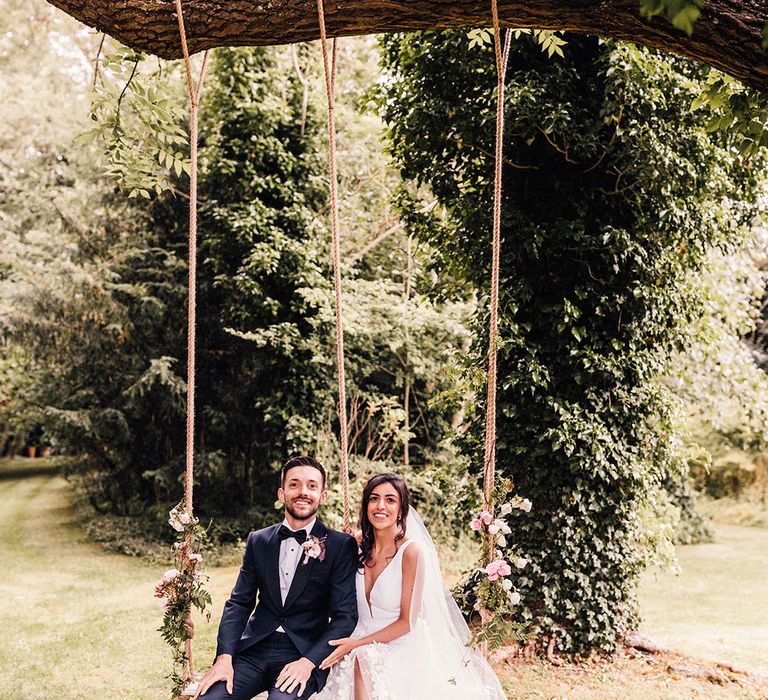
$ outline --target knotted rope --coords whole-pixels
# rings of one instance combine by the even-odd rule
[[[343,309],[340,242],[338,212],[338,189],[336,155],[335,102],[336,42],[333,40],[332,55],[330,59],[327,45],[324,6],[323,0],[317,2],[327,102],[327,125],[329,144],[329,165],[331,208],[332,249],[335,293],[336,343],[337,358],[338,404],[340,455],[340,479],[343,496],[343,527],[346,532],[351,532],[349,494],[348,435],[347,402],[345,380],[343,329]]]
[[[204,53],[202,65],[196,86],[193,80],[183,15],[181,0],[175,0],[181,42],[183,53],[191,111],[190,118],[190,166],[189,218],[188,253],[188,322],[186,448],[186,457],[184,487],[184,510],[192,516],[193,510],[193,478],[194,456],[196,344],[196,278],[197,256],[197,177],[198,155],[198,108],[208,57],[208,50]],[[192,682],[195,678],[190,636],[185,645],[186,663],[184,673],[185,681]],[[182,557],[187,557],[190,552],[190,536],[187,535]],[[191,610],[188,617],[188,629],[191,630]]]
[[[484,508],[493,514],[495,482],[496,408],[498,330],[498,308],[501,242],[500,238],[501,220],[502,172],[504,115],[505,76],[511,42],[511,31],[507,31],[502,49],[501,32],[498,13],[498,0],[491,0],[497,77],[497,101],[493,224],[490,305],[486,419],[484,464]],[[489,562],[495,558],[493,536],[489,533],[488,538]]]

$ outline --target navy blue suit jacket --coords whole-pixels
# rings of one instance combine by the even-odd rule
[[[234,655],[252,646],[270,635],[281,625],[302,655],[314,663],[319,687],[323,686],[327,672],[320,672],[317,667],[334,649],[327,641],[350,636],[357,623],[355,576],[357,568],[357,542],[349,535],[328,528],[318,519],[311,532],[312,537],[325,538],[326,555],[323,562],[311,557],[306,565],[302,554],[284,605],[281,598],[279,580],[279,524],[249,533],[239,576],[223,611],[217,638],[217,655],[224,653]]]

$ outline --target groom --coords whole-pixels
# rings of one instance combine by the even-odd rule
[[[306,456],[290,458],[282,467],[278,497],[285,507],[284,521],[249,534],[240,572],[230,598],[225,605],[219,627],[216,661],[201,682],[195,698],[202,696],[207,700],[247,700],[268,689],[270,700],[292,700],[309,697],[323,687],[328,673],[318,666],[334,649],[327,641],[350,636],[357,622],[355,579],[357,564],[357,546],[353,537],[328,528],[316,518],[317,509],[327,498],[325,470],[316,459]]]

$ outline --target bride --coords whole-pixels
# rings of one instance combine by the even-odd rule
[[[315,700],[506,700],[499,681],[481,654],[467,646],[471,635],[458,607],[443,584],[435,547],[419,515],[410,505],[410,495],[403,479],[394,474],[384,473],[371,477],[364,489],[360,514],[361,538],[356,590],[359,621],[351,637],[330,641],[337,648],[321,663],[321,669],[332,668],[327,684]]]

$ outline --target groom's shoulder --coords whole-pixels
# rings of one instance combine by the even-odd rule
[[[326,543],[336,548],[341,547],[351,547],[351,543],[356,543],[354,537],[342,531],[333,529],[325,525],[326,533],[325,531]]]
[[[280,524],[273,524],[257,530],[253,530],[248,534],[247,539],[249,541],[254,541],[269,540],[276,530],[279,528]]]

